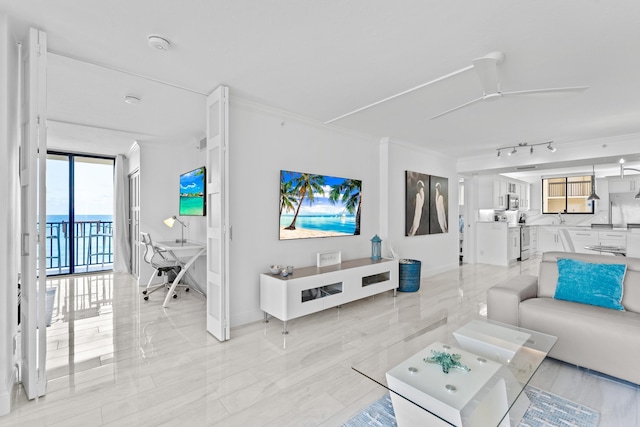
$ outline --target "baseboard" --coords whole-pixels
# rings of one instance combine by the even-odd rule
[[[264,320],[264,312],[257,310],[259,311],[253,311],[244,313],[240,315],[230,316],[230,323],[232,328],[235,327],[244,325],[258,321]]]
[[[456,262],[455,263],[444,265],[437,267],[433,267],[428,269],[422,268],[421,271],[421,277],[427,277],[434,276],[441,273],[455,269],[459,268],[459,264],[460,263]]]
[[[4,391],[0,393],[0,417],[6,415],[10,413],[11,405],[10,393],[6,391]]]

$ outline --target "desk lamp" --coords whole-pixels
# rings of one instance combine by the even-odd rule
[[[180,220],[175,216],[173,216],[164,220],[165,225],[166,225],[171,228],[173,227],[176,221],[180,223],[182,225],[181,230],[181,239],[176,239],[176,243],[182,243],[182,244],[186,243],[186,239],[184,239],[184,228],[186,228],[187,227],[185,223]]]

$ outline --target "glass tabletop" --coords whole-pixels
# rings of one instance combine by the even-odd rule
[[[505,426],[516,425],[530,404],[523,391],[558,338],[549,335],[492,321],[482,319],[472,321],[454,329],[449,325],[419,331],[396,343],[355,363],[352,368],[389,390],[398,426],[424,425],[469,427]]]
[[[601,252],[613,253],[614,255],[625,256],[626,254],[626,249],[625,247],[605,245],[588,245],[583,248],[594,251]]]

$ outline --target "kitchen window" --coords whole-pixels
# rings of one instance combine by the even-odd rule
[[[587,200],[591,192],[592,185],[591,176],[585,176],[557,177],[542,179],[542,214],[549,214],[563,213],[572,214],[594,214],[594,204],[592,200]]]

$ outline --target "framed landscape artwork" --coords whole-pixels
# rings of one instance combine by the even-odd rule
[[[279,235],[280,240],[341,236],[360,235],[361,211],[361,192],[362,184],[360,180],[323,175],[281,170],[280,175],[280,194]]]
[[[448,178],[441,177],[410,171],[406,171],[405,196],[405,236],[412,236],[443,233],[448,233]]]
[[[180,191],[179,196],[179,216],[206,216],[206,210],[205,194],[206,172],[204,166],[191,171],[181,174],[179,181]]]

